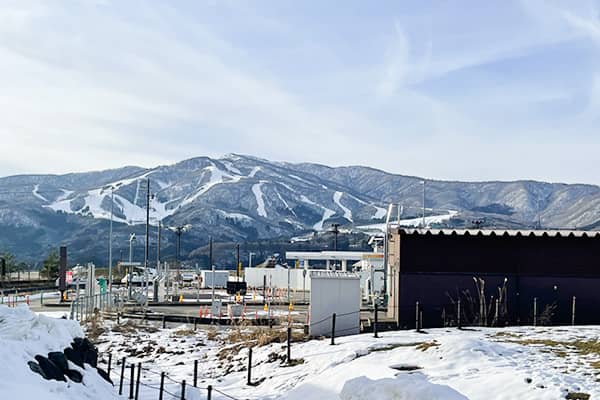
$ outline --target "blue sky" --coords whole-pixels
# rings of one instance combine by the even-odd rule
[[[399,173],[451,180],[496,180],[529,179],[600,184],[597,165],[600,151],[600,3],[584,1],[377,1],[155,1],[9,1],[0,4],[0,138],[3,144],[0,174],[84,171],[129,165],[154,166],[200,155],[217,156],[235,151],[275,160],[318,162],[331,165],[363,164]]]

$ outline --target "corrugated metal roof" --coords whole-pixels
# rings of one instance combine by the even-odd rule
[[[448,235],[493,236],[511,236],[562,237],[585,237],[596,238],[600,237],[600,231],[561,230],[503,230],[481,229],[434,229],[406,228],[402,228],[394,231],[400,231],[400,234],[415,234]]]

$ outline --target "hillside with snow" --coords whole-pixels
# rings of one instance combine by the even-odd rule
[[[128,234],[135,231],[141,238],[146,217],[147,185],[150,185],[150,222],[154,227],[160,222],[167,227],[190,223],[194,228],[183,237],[185,254],[206,243],[209,234],[219,241],[244,242],[273,238],[289,238],[326,230],[335,222],[348,229],[370,231],[380,229],[390,202],[401,204],[404,212],[392,219],[401,218],[404,226],[421,224],[423,183],[421,178],[404,176],[360,166],[334,168],[316,164],[296,164],[270,161],[249,156],[231,154],[220,158],[197,157],[174,164],[147,169],[131,167],[105,171],[60,175],[25,175],[0,178],[0,242],[4,248],[26,258],[43,257],[48,246],[62,241],[90,259],[106,257],[106,244],[98,241],[97,237],[107,237],[111,209],[115,226],[115,242],[126,251]],[[535,227],[592,229],[600,222],[600,190],[597,186],[553,184],[529,181],[473,183],[426,181],[426,223],[447,226],[470,227],[473,219],[483,219],[484,226],[502,228],[528,228]],[[173,239],[165,234],[165,245],[172,245]]]

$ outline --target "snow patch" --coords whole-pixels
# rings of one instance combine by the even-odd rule
[[[344,206],[341,202],[341,198],[344,192],[336,191],[333,196],[333,199],[336,204],[344,211],[344,218],[351,222],[353,222],[352,214],[351,210]]]
[[[33,191],[32,189],[32,194],[37,198],[43,201],[48,202],[50,201],[47,199],[38,192],[39,190],[39,184],[36,184],[34,187]]]
[[[257,205],[257,211],[258,215],[266,218],[267,214],[265,209],[265,205],[263,197],[263,193],[261,189],[262,184],[266,182],[263,181],[258,182],[260,183],[255,184],[252,186],[252,190],[256,199]]]
[[[430,382],[425,375],[418,373],[412,374],[402,374],[394,378],[387,378],[372,380],[364,376],[352,379],[346,382],[340,394],[341,400],[360,400],[383,399],[406,400],[422,399],[433,400],[468,400],[468,398],[446,385],[435,384]]]

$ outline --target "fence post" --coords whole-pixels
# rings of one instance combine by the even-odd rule
[[[165,376],[165,372],[161,372],[160,385],[159,396],[159,400],[163,400],[164,381]]]
[[[119,387],[119,395],[122,395],[123,389],[123,382],[124,378],[126,361],[126,357],[123,357],[122,361],[121,370],[120,380]]]
[[[130,369],[131,367],[130,376],[130,384],[129,399],[132,400],[134,399],[134,393],[135,369],[135,364],[132,363]]]
[[[336,313],[333,313],[332,318],[332,326],[331,341],[331,345],[335,345],[335,333],[336,317]]]
[[[107,374],[110,376],[112,360],[112,353],[109,353],[108,357],[108,361]]]
[[[140,381],[141,369],[141,363],[138,363],[138,367],[136,383],[135,392],[135,400],[138,400],[139,392]]]
[[[197,322],[197,317],[194,317],[194,331],[198,330],[197,329],[197,324],[198,320]]]
[[[575,324],[576,306],[576,298],[574,295],[572,298],[572,314],[571,323],[573,327]]]
[[[41,306],[45,305],[43,303],[43,292],[41,292],[40,297],[40,304]]]
[[[416,304],[415,313],[415,323],[416,331],[418,332],[420,331],[419,318],[419,303],[417,300]]]
[[[248,353],[248,370],[247,381],[247,385],[252,385],[251,375],[252,363],[252,348],[249,348]]]
[[[166,322],[164,314],[162,317],[162,327],[164,330],[166,326]]]
[[[537,323],[537,297],[534,297],[533,301],[533,326],[536,327]]]
[[[212,400],[212,385],[208,385],[207,390],[207,400]]]
[[[185,400],[185,394],[186,382],[187,381],[183,380],[181,386],[182,384],[181,395],[181,400]]]
[[[194,367],[193,382],[193,386],[196,387],[197,387],[197,383],[198,369],[198,359],[194,360]]]
[[[374,338],[378,338],[378,307],[377,300],[374,305],[374,323],[373,328],[374,334]]]

